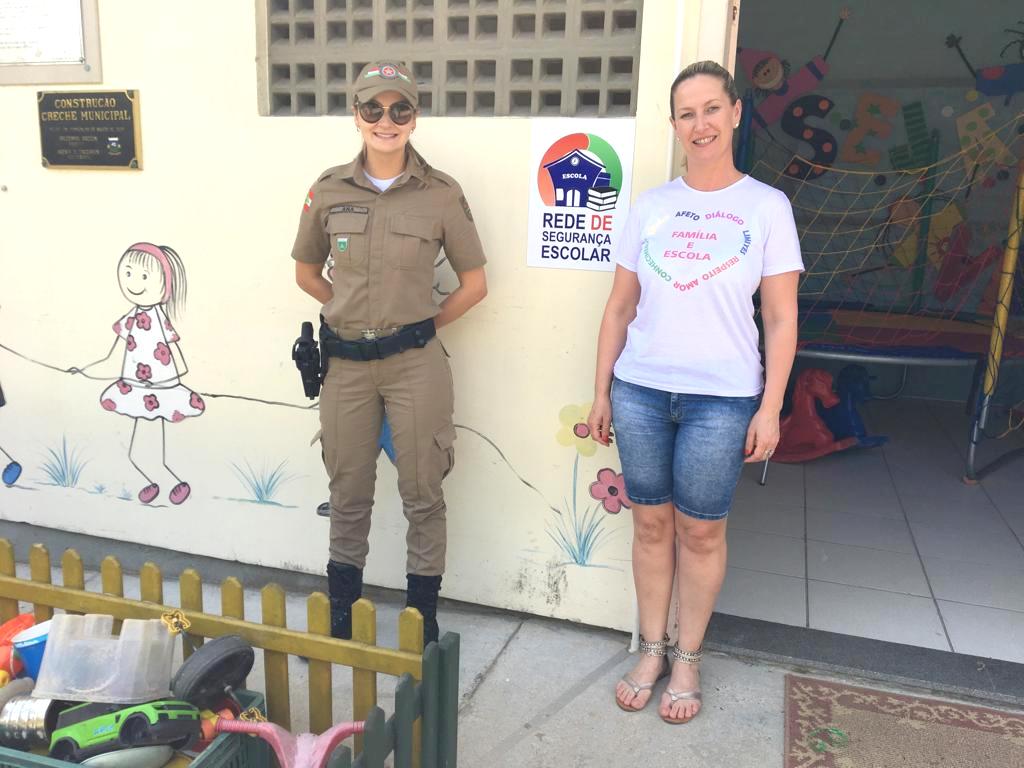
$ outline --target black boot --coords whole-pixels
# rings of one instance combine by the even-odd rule
[[[327,571],[328,576],[331,620],[331,636],[340,639],[351,639],[352,633],[352,618],[351,609],[354,602],[361,597],[362,587],[362,570],[352,565],[329,560]]]
[[[437,642],[439,634],[439,629],[436,615],[438,596],[441,584],[442,576],[424,576],[413,574],[407,574],[407,607],[416,608],[422,614],[424,622],[424,647],[431,642]]]

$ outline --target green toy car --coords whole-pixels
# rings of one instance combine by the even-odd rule
[[[199,709],[187,702],[171,699],[132,705],[101,703],[85,703],[66,709],[60,714],[51,738],[50,754],[53,758],[77,763],[95,755],[136,746],[168,745],[175,749],[187,749],[198,740],[201,730]]]

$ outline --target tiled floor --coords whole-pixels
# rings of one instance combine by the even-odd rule
[[[761,465],[746,468],[729,523],[729,571],[716,609],[722,613],[1024,663],[1024,458],[1003,466],[974,487],[962,483],[968,423],[961,405],[906,399],[871,402],[862,411],[871,432],[891,438],[884,447],[840,453],[800,465],[771,464],[766,488],[758,485]],[[1003,441],[985,441],[979,450],[980,466],[1012,448],[1024,446],[1024,435],[1019,431]]]

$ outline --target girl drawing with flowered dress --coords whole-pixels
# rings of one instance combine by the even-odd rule
[[[99,403],[106,410],[133,418],[132,436],[129,448],[129,460],[148,483],[138,492],[139,501],[146,504],[152,503],[159,495],[160,487],[135,461],[133,454],[139,419],[161,420],[162,464],[176,481],[167,498],[173,504],[182,504],[189,496],[192,488],[167,465],[165,428],[168,421],[176,423],[204,412],[205,404],[200,395],[181,384],[180,379],[187,371],[171,319],[176,319],[183,308],[186,296],[186,276],[180,257],[171,247],[141,242],[129,247],[121,257],[117,270],[120,290],[133,307],[112,326],[117,337],[106,357],[82,368],[80,372],[110,358],[119,344],[123,341],[125,348],[121,377],[102,392]],[[181,371],[176,361],[181,360]]]

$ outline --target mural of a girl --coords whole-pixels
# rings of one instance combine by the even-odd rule
[[[0,480],[4,485],[11,486],[15,483],[21,474],[22,468],[20,464],[0,445],[0,454],[6,457],[7,463],[0,462],[3,467],[2,472],[0,472]],[[6,403],[2,387],[0,387],[0,407],[3,407]]]
[[[118,282],[123,296],[134,306],[112,326],[117,338],[106,356],[80,371],[109,359],[122,341],[125,347],[121,377],[102,392],[99,403],[106,410],[132,418],[133,424],[128,458],[148,483],[138,493],[139,502],[150,505],[160,494],[160,486],[136,463],[133,452],[139,419],[161,420],[162,464],[177,482],[167,496],[174,505],[183,503],[191,493],[190,485],[179,477],[167,464],[165,427],[168,421],[175,423],[204,413],[206,405],[200,395],[181,384],[180,378],[188,371],[178,343],[179,338],[170,321],[179,317],[185,303],[187,284],[185,271],[179,255],[170,247],[140,242],[129,247],[120,258],[117,269]]]

